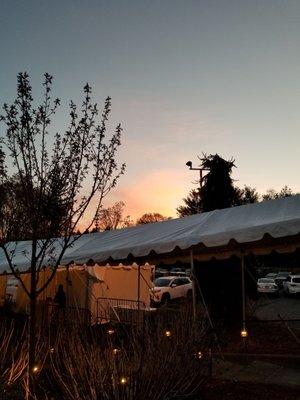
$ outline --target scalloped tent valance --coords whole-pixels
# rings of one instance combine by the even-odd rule
[[[67,250],[60,264],[65,265],[70,263],[83,264],[92,259],[96,262],[101,263],[111,260],[127,260],[129,256],[134,259],[145,258],[153,259],[153,254],[163,257],[181,253],[187,255],[187,250],[194,246],[196,258],[202,254],[208,257],[221,257],[230,252],[238,252],[243,247],[247,247],[255,252],[265,252],[270,249],[282,251],[290,245],[295,249],[300,247],[300,194],[291,197],[209,212],[181,218],[123,229],[83,235],[72,247]],[[13,262],[20,271],[26,271],[30,266],[31,241],[17,243]],[[4,253],[0,249],[0,273],[9,270]],[[57,239],[52,257],[59,254],[61,240]]]

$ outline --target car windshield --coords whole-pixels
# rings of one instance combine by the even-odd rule
[[[263,278],[261,279],[260,280],[259,278],[258,283],[274,283],[274,280],[273,279]]]
[[[278,277],[287,277],[289,274],[289,272],[279,272],[277,276]]]
[[[165,287],[169,286],[171,280],[169,279],[163,278],[159,278],[154,281],[155,288],[156,287]]]

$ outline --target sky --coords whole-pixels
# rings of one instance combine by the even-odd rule
[[[119,159],[127,164],[127,170],[114,191],[106,200],[106,205],[122,200],[126,205],[126,213],[135,218],[146,212],[158,212],[167,216],[176,216],[176,208],[195,185],[198,174],[188,170],[185,164],[190,159],[196,167],[202,153],[218,154],[227,159],[235,158],[237,167],[232,175],[238,186],[249,185],[262,192],[270,188],[279,190],[286,184],[295,191],[300,191],[299,173],[300,169],[300,78],[300,1],[212,0],[122,0],[67,0],[35,1],[0,0],[0,105],[13,100],[16,89],[16,74],[26,70],[31,76],[35,98],[39,99],[43,72],[54,74],[54,94],[62,100],[62,107],[55,124],[62,130],[66,127],[67,108],[70,98],[79,103],[83,85],[88,82],[92,85],[94,99],[100,104],[108,94],[112,99],[113,108],[110,127],[121,121],[124,130]],[[3,136],[3,125],[0,132]]]

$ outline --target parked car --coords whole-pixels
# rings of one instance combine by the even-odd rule
[[[264,277],[266,278],[275,279],[277,275],[277,273],[269,273]]]
[[[185,269],[183,268],[177,267],[170,269],[170,276],[185,276],[187,275]]]
[[[169,274],[167,270],[158,268],[155,271],[155,278],[163,277],[164,276],[168,276]]]
[[[152,296],[152,300],[154,304],[160,304],[158,303],[164,304],[170,300],[178,298],[191,297],[192,295],[192,282],[190,278],[186,277],[179,277],[169,276],[167,277],[163,277],[159,278],[154,281],[154,287],[152,291],[153,295]]]
[[[286,280],[289,275],[291,275],[291,272],[283,271],[279,271],[275,279],[275,282],[280,289],[283,288],[283,284]]]
[[[299,293],[300,293],[300,275],[289,275],[287,278],[283,283],[284,292],[288,295],[295,295]]]
[[[277,295],[279,294],[279,289],[275,282],[275,280],[271,278],[259,278],[257,282],[257,292],[260,293],[270,294]]]

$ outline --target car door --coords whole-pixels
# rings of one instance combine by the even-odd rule
[[[182,278],[182,295],[183,297],[187,296],[187,291],[191,289],[191,284],[190,280],[186,278]]]
[[[179,278],[177,278],[172,281],[170,287],[171,285],[171,298],[177,298],[182,296],[182,293],[181,295],[182,290],[181,279]]]

